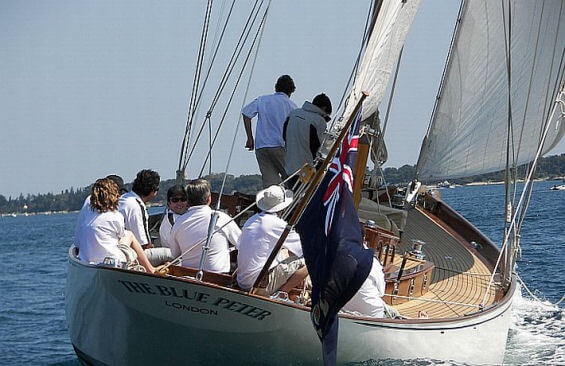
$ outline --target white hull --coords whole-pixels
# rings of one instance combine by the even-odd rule
[[[116,365],[143,364],[170,364],[176,362],[184,364],[319,364],[321,360],[321,346],[311,324],[307,308],[257,297],[246,293],[190,280],[182,280],[83,264],[69,254],[66,300],[66,310],[71,340],[80,358],[88,363]],[[364,320],[360,318],[342,317],[340,321],[338,359],[340,363],[384,359],[405,359],[426,358],[484,364],[497,364],[503,361],[509,324],[513,286],[505,301],[483,313],[452,320]]]

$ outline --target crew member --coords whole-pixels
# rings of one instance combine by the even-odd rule
[[[283,210],[293,202],[293,193],[279,185],[274,185],[257,193],[256,199],[257,207],[262,211],[248,219],[243,228],[239,243],[237,279],[239,285],[242,289],[250,290],[273,249],[288,224],[280,216]],[[278,290],[288,292],[301,283],[308,275],[303,256],[299,235],[293,229],[288,235],[279,253],[271,265],[269,272],[261,282],[256,291],[260,294],[271,294]]]
[[[147,271],[153,273],[155,269],[148,260],[142,248],[131,232],[125,230],[123,216],[117,211],[119,196],[118,186],[111,179],[103,178],[96,181],[92,187],[89,204],[77,223],[75,245],[79,250],[79,259],[89,263],[102,263],[106,257],[111,257],[120,262],[127,262],[128,257],[136,258]]]
[[[283,125],[290,111],[298,108],[290,99],[291,94],[295,91],[295,85],[293,79],[288,75],[283,75],[277,79],[275,86],[275,93],[258,97],[243,108],[242,112],[247,138],[245,147],[251,151],[255,149],[256,158],[260,169],[264,188],[274,184],[278,184],[287,177],[285,169],[285,158],[284,141],[282,135]],[[251,119],[257,115],[256,139],[254,140],[251,124]]]
[[[204,179],[191,180],[187,185],[186,190],[189,207],[186,213],[179,217],[172,228],[170,246],[172,257],[182,256],[182,266],[198,269],[203,248],[209,233],[209,227],[212,214],[216,213],[217,217],[214,229],[214,233],[211,238],[203,267],[203,270],[227,274],[230,270],[230,255],[229,242],[237,247],[238,241],[241,231],[235,222],[225,213],[218,211],[214,211],[210,208],[211,198],[211,191],[209,182]]]
[[[162,219],[159,231],[161,246],[163,247],[170,248],[170,235],[172,227],[180,215],[186,213],[188,207],[186,191],[182,185],[176,184],[169,188],[167,192],[167,209]]]

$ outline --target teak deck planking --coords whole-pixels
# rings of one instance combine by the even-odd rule
[[[426,313],[428,318],[453,318],[477,311],[479,307],[422,301],[423,300],[438,300],[446,302],[479,305],[483,300],[491,273],[483,262],[443,228],[417,209],[409,211],[409,217],[399,247],[398,253],[401,254],[410,249],[412,239],[418,239],[426,242],[423,251],[427,260],[435,264],[428,292],[419,298],[394,306],[404,317],[411,318],[417,318]],[[493,303],[495,298],[495,286],[491,286],[487,299],[484,305],[487,306]],[[400,266],[401,256],[396,256],[394,264]]]

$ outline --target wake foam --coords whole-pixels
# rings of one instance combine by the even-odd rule
[[[520,291],[516,291],[513,301],[513,313],[504,365],[565,365],[565,323],[563,319],[563,309],[546,301],[539,301],[523,297]]]

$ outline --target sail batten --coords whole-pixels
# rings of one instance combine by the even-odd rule
[[[553,125],[542,151],[547,152],[560,141],[565,131],[559,99],[563,88],[563,50],[565,46],[565,29],[563,25],[564,5],[562,0],[527,1],[523,0],[497,2],[483,0],[465,1],[440,92],[428,131],[423,144],[417,168],[419,179],[443,179],[482,174],[503,169],[506,164],[506,148],[509,135],[512,158],[517,164],[529,163],[535,156],[544,126],[549,122]],[[507,133],[509,117],[512,123],[511,134]]]

